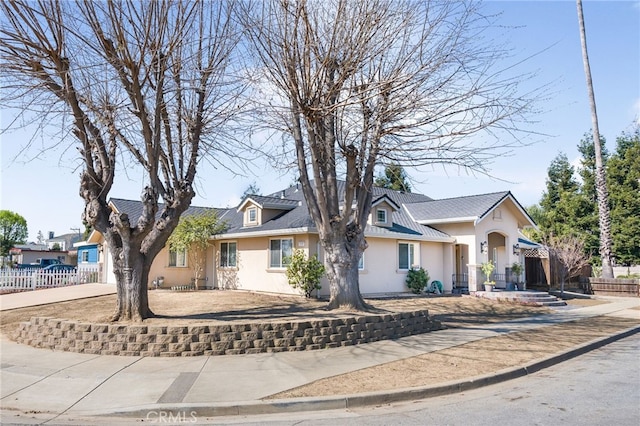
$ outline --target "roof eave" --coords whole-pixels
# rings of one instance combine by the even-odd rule
[[[277,236],[296,235],[310,233],[317,233],[317,229],[310,227],[300,227],[298,228],[293,228],[269,230],[265,230],[242,232],[237,232],[218,234],[211,237],[211,239],[218,240],[222,240],[254,237]]]
[[[471,216],[469,217],[459,217],[439,219],[419,220],[415,221],[418,223],[424,225],[447,224],[453,223],[472,222],[476,223],[480,219],[476,216]]]

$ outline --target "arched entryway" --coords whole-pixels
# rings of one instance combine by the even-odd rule
[[[492,280],[496,282],[496,287],[505,289],[506,285],[505,269],[508,265],[508,254],[506,250],[506,236],[498,232],[492,232],[487,235],[488,249],[486,255],[485,253],[486,259],[483,261],[492,261],[495,267],[492,276]]]

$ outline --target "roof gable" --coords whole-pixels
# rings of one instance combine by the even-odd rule
[[[240,204],[237,209],[239,211],[243,210],[247,204],[251,203],[257,206],[262,209],[289,210],[291,210],[299,205],[299,200],[294,200],[267,196],[253,195],[248,195]]]
[[[417,222],[423,224],[436,224],[462,222],[472,222],[476,223],[480,221],[491,214],[499,205],[503,204],[506,200],[510,200],[519,212],[521,216],[518,221],[524,225],[535,226],[535,223],[509,191],[499,192],[484,194],[429,201],[421,203],[405,204],[404,207],[413,219]]]
[[[393,200],[391,198],[388,194],[384,194],[376,199],[374,199],[372,203],[372,207],[375,207],[380,204],[385,202],[396,211],[400,210],[401,207]]]

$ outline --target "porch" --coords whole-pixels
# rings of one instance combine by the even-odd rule
[[[528,305],[547,306],[565,306],[567,303],[546,292],[525,290],[521,291],[515,291],[495,290],[491,292],[483,291],[474,292],[474,296],[485,299],[503,301]]]
[[[452,274],[452,279],[453,287],[452,294],[469,294],[469,274],[465,273],[460,274]],[[500,289],[507,290],[508,284],[506,278],[507,274],[501,273],[492,273],[490,277],[491,281],[495,282],[495,288]]]

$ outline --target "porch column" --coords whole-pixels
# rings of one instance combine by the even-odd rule
[[[467,264],[468,272],[468,287],[470,293],[483,290],[481,279],[482,279],[482,275],[480,271],[480,265],[474,264]]]

